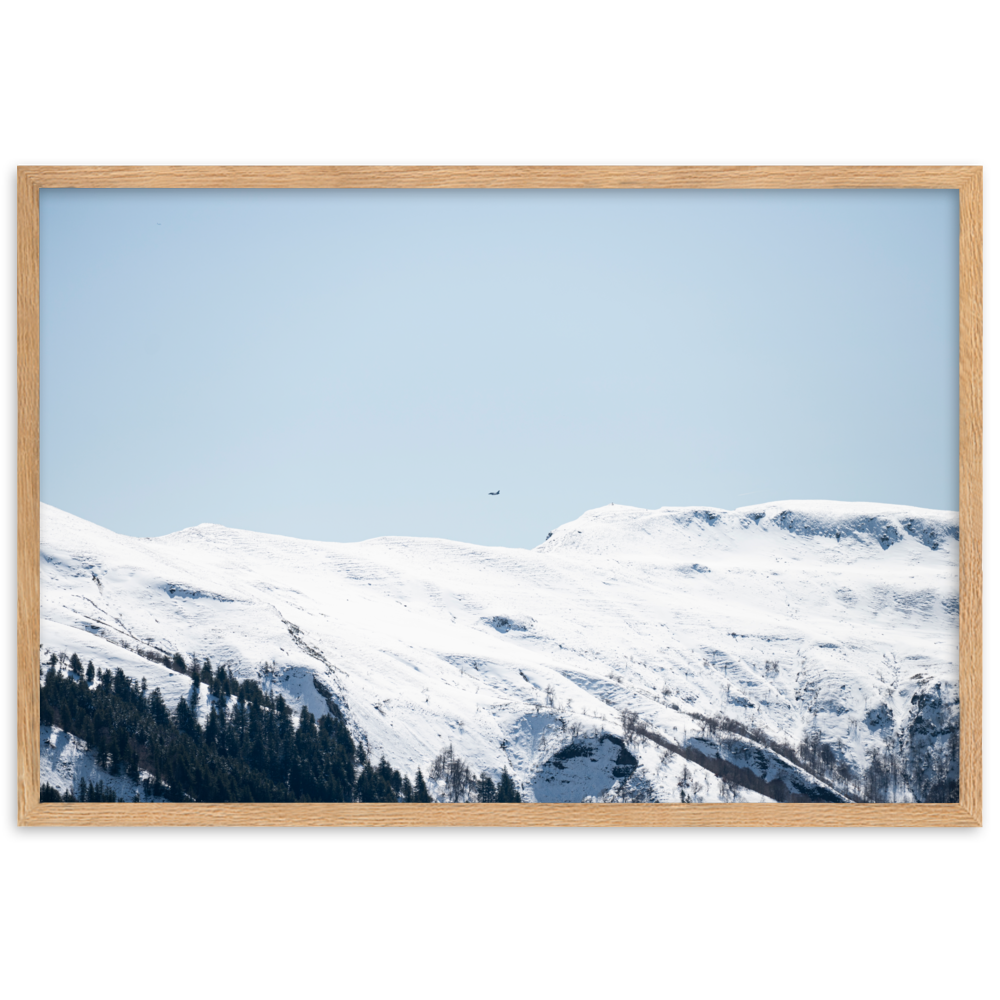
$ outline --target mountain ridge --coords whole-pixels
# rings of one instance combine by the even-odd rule
[[[314,542],[204,524],[155,538],[125,537],[43,504],[42,510],[42,654],[71,651],[161,687],[168,702],[187,693],[189,680],[148,658],[151,653],[207,656],[282,693],[292,706],[319,714],[336,704],[360,738],[412,773],[450,745],[479,772],[510,768],[528,800],[641,793],[664,802],[679,798],[687,767],[704,798],[762,796],[744,784],[729,788],[694,756],[722,755],[731,765],[757,752],[762,787],[790,768],[800,783],[846,799],[883,756],[897,762],[891,795],[906,801],[951,775],[957,692],[957,514],[914,507],[829,501],[782,501],[728,510],[705,507],[645,509],[612,505],[585,512],[531,550],[391,535],[354,543]],[[623,736],[622,714],[631,711],[660,742],[632,733],[629,748],[638,764],[628,775],[615,775],[604,750],[594,752],[594,772],[553,785],[554,756],[581,741]],[[806,747],[817,731],[844,778],[840,784],[774,750]],[[744,732],[707,733],[705,719],[727,718]],[[918,737],[932,711],[942,716],[922,744]]]

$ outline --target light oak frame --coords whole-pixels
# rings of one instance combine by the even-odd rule
[[[508,166],[338,166],[334,167],[200,166],[27,166],[18,169],[17,300],[18,311],[17,616],[18,823],[24,825],[97,826],[279,826],[856,826],[981,826],[982,816],[982,168],[973,166],[741,166],[714,167]],[[960,801],[956,804],[429,804],[40,804],[39,636],[40,632],[39,536],[39,191],[43,188],[541,188],[834,189],[912,188],[959,190],[960,463]]]

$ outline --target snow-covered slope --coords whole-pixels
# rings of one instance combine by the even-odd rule
[[[791,501],[739,509],[602,507],[564,525],[534,550],[487,547],[429,538],[384,537],[358,543],[310,542],[204,524],[155,539],[124,537],[46,505],[42,509],[42,657],[65,651],[146,680],[172,704],[189,690],[190,680],[140,655],[139,649],[210,657],[320,715],[333,700],[370,747],[411,775],[449,745],[477,771],[511,769],[529,801],[578,800],[628,786],[656,799],[740,797],[759,800],[775,780],[804,798],[838,798],[874,760],[896,761],[890,797],[920,796],[951,767],[957,691],[957,514],[881,504]],[[779,748],[809,742],[826,747],[826,764],[803,768]],[[623,740],[622,712],[636,712],[640,737]],[[722,731],[704,720],[719,715],[731,721]],[[726,784],[714,760],[732,763]]]

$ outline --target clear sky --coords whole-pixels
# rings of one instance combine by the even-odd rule
[[[42,500],[124,534],[149,536],[205,522],[307,538],[348,541],[388,534],[423,535],[530,548],[560,524],[609,501],[645,507],[704,505],[729,508],[782,499],[864,500],[957,510],[958,194],[944,191],[144,191],[44,190],[41,194]]]

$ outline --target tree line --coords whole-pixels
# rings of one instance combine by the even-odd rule
[[[522,798],[509,771],[504,767],[497,783],[485,772],[477,776],[467,763],[455,754],[453,747],[449,745],[434,759],[428,773],[433,782],[443,782],[447,799],[452,802],[508,803],[521,802]]]
[[[51,657],[40,694],[41,724],[56,725],[83,740],[96,755],[98,764],[113,775],[126,774],[148,795],[174,801],[220,802],[432,802],[420,768],[413,782],[385,760],[373,761],[362,744],[354,739],[340,715],[327,714],[318,719],[303,706],[297,720],[282,696],[272,697],[254,680],[239,680],[226,665],[213,668],[209,660],[175,663],[192,676],[192,689],[171,708],[166,704],[158,687],[149,692],[145,679],[136,683],[121,670],[96,669],[91,661],[85,668],[75,652],[62,672],[57,655]],[[84,787],[68,794],[70,801],[109,801],[105,787]],[[206,683],[213,695],[205,725],[199,722],[200,683]],[[47,802],[60,792],[46,786]]]
[[[113,789],[106,785],[103,781],[91,782],[81,779],[70,792],[60,793],[58,789],[46,783],[42,783],[40,790],[40,802],[110,802],[115,803],[125,801],[119,797]],[[134,801],[139,801],[137,796]]]

